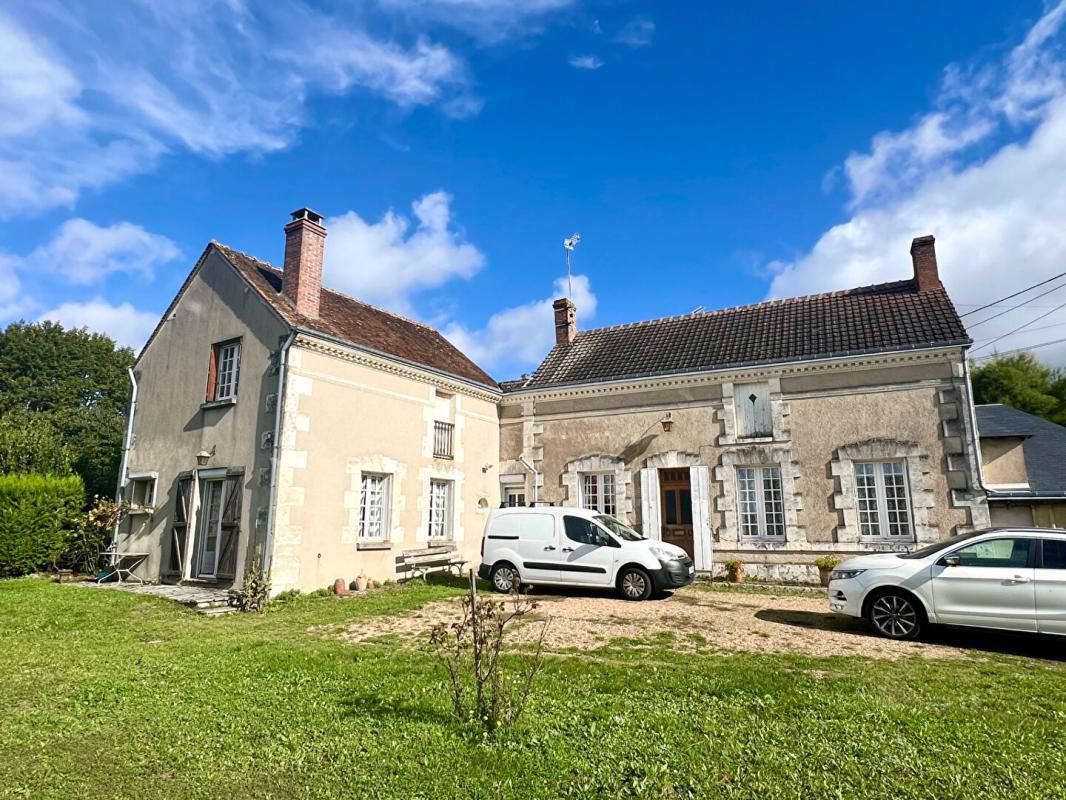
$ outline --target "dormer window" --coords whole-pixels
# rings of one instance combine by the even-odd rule
[[[236,399],[238,387],[241,347],[240,338],[212,345],[208,379],[207,396],[207,402],[232,401]]]
[[[737,438],[764,438],[773,436],[773,429],[769,387],[768,383],[751,383],[747,384],[737,384],[734,391],[734,401],[737,423]]]

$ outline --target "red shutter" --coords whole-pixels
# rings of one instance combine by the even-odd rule
[[[218,349],[217,345],[213,345],[210,349],[209,367],[206,396],[206,401],[211,401],[215,399],[217,373]]]

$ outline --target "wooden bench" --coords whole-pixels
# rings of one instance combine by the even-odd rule
[[[396,570],[398,574],[403,573],[405,577],[422,577],[424,581],[428,573],[438,571],[448,571],[455,570],[456,575],[461,575],[463,567],[468,563],[453,546],[434,546],[420,549],[404,551],[396,559]]]

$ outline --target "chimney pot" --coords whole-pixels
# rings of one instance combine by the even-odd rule
[[[555,325],[556,345],[570,345],[577,336],[576,313],[576,308],[573,302],[568,298],[560,298],[553,302]]]
[[[935,237],[931,235],[913,238],[910,250],[912,258],[915,283],[919,291],[926,291],[943,288],[939,275],[937,259],[935,248]]]
[[[285,246],[282,291],[294,304],[298,312],[307,317],[315,320],[319,315],[326,230],[322,222],[323,216],[308,208],[301,208],[291,213],[292,220],[285,227],[286,242]]]

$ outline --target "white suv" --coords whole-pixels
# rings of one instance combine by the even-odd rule
[[[907,554],[871,554],[844,561],[831,574],[828,589],[830,609],[834,612],[867,619],[881,635],[896,639],[916,639],[930,623],[1066,635],[1066,531],[1031,528],[1001,528],[960,535]]]
[[[685,551],[675,545],[648,539],[614,517],[583,509],[555,507],[517,507],[492,510],[487,521],[481,552],[482,561],[478,574],[500,592],[510,592],[519,584],[595,587],[616,587],[626,600],[644,600],[661,591],[687,585],[694,580],[694,566]]]

